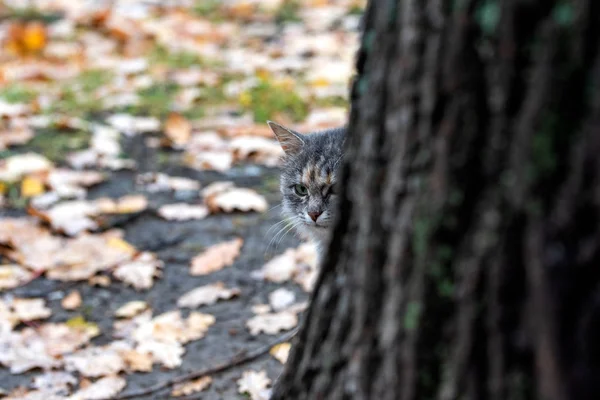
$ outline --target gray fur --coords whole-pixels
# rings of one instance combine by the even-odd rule
[[[270,122],[269,124],[284,148],[285,152],[280,182],[280,188],[282,195],[283,213],[290,221],[301,236],[307,236],[317,244],[320,253],[328,238],[330,227],[333,222],[337,199],[334,187],[338,179],[338,168],[341,163],[346,129],[342,127],[304,135]],[[308,194],[304,196],[298,195],[293,187],[298,184],[303,184],[308,190]],[[322,212],[314,222],[309,215],[310,212]]]

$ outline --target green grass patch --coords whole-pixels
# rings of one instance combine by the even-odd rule
[[[47,129],[37,133],[28,144],[28,148],[45,156],[49,159],[55,162],[61,161],[71,152],[84,149],[89,147],[91,132],[83,131],[76,131]]]
[[[149,55],[149,60],[150,64],[156,64],[165,65],[172,69],[185,68],[189,68],[193,66],[205,65],[205,62],[198,55],[188,52],[181,51],[173,52],[160,45],[156,45],[151,51]]]
[[[37,95],[35,91],[22,85],[18,84],[12,84],[0,89],[0,98],[9,103],[29,103],[34,100]]]
[[[90,70],[82,72],[79,76],[61,86],[61,96],[59,100],[53,104],[48,111],[50,113],[63,113],[72,116],[87,117],[90,113],[102,111],[103,107],[102,102],[94,96],[95,91],[107,84],[113,79],[113,75],[110,71],[104,70]]]
[[[285,0],[276,12],[275,17],[276,22],[280,23],[289,22],[298,22],[302,20],[299,15],[300,7],[300,2],[296,0]]]
[[[197,0],[194,5],[192,9],[195,14],[201,17],[209,19],[215,21],[219,21],[223,19],[223,16],[221,10],[221,0]]]
[[[308,115],[309,109],[307,104],[296,94],[294,90],[283,86],[274,84],[267,80],[262,79],[259,84],[240,96],[240,102],[243,108],[252,111],[255,122],[263,122],[282,114],[286,115],[295,121],[301,121]]]
[[[122,111],[136,115],[149,115],[164,119],[172,109],[172,102],[178,90],[177,85],[169,83],[157,83],[149,87],[138,91],[139,103],[135,105],[128,106],[119,111]]]

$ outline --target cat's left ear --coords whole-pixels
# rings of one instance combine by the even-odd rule
[[[293,154],[297,152],[301,149],[304,144],[304,141],[299,133],[297,133],[289,129],[271,121],[267,121],[267,123],[277,138],[283,150],[288,154]]]

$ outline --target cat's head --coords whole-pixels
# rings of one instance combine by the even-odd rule
[[[281,176],[280,187],[283,199],[283,211],[299,231],[309,234],[314,239],[321,241],[326,238],[334,217],[338,195],[336,185],[338,177],[337,168],[341,163],[345,128],[340,128],[304,135],[269,121],[268,123],[284,150],[283,166]]]

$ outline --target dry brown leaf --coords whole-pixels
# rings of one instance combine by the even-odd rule
[[[208,208],[203,205],[195,205],[184,203],[177,203],[175,204],[165,205],[159,208],[158,211],[159,216],[167,220],[181,221],[195,219],[202,219],[208,216],[209,212]]]
[[[61,304],[62,307],[67,310],[72,310],[76,309],[80,307],[82,303],[82,298],[80,293],[76,290],[74,290],[62,299]]]
[[[0,131],[0,150],[5,150],[10,147],[16,145],[21,145],[25,144],[29,141],[34,137],[34,132],[30,129],[25,127],[20,129],[12,129],[8,131]]]
[[[0,290],[11,289],[15,288],[28,282],[33,278],[33,273],[19,265],[15,264],[7,264],[3,265],[0,265]]]
[[[246,161],[250,161],[267,166],[272,167],[279,165],[281,158],[284,154],[284,153],[280,145],[277,141],[258,137],[239,137],[231,141],[229,145],[236,162]]]
[[[257,279],[263,279],[278,283],[284,282],[292,278],[296,270],[295,249],[288,249],[282,254],[275,257],[264,265],[261,270],[253,271],[250,275]]]
[[[68,355],[64,356],[65,367],[67,371],[77,371],[80,375],[93,378],[110,375],[114,375],[124,370],[126,366],[121,354],[122,351],[131,350],[131,346],[124,342],[117,341],[105,346],[98,347],[96,346],[91,346]]]
[[[9,157],[0,161],[0,181],[7,182],[14,182],[19,180],[23,177],[27,175],[39,174],[50,171],[53,167],[53,165],[48,159],[41,155],[34,153],[25,153],[12,156]]]
[[[306,291],[311,292],[316,280],[318,272],[317,267],[317,256],[315,244],[310,243],[305,243],[294,249],[288,249],[282,254],[275,257],[263,266],[263,268],[252,272],[251,276],[256,279],[262,279],[274,282],[279,283],[292,279],[302,287]]]
[[[164,128],[166,136],[174,147],[182,147],[190,140],[192,129],[191,123],[184,117],[180,114],[173,112],[169,114],[165,124]]]
[[[157,258],[153,253],[145,252],[140,254],[133,260],[121,264],[116,267],[113,272],[114,277],[132,286],[137,290],[148,289],[152,287],[155,278],[161,275],[161,269],[163,265],[162,261]]]
[[[119,376],[107,376],[96,381],[88,386],[77,391],[72,397],[73,398],[79,400],[104,400],[112,398],[124,389],[127,383],[125,379]]]
[[[110,286],[111,282],[110,277],[106,275],[96,275],[98,276],[93,276],[88,279],[88,284],[91,286],[106,287]]]
[[[60,198],[80,198],[85,196],[86,192],[85,188],[95,185],[105,180],[105,175],[97,171],[80,171],[65,169],[55,169],[50,172],[46,179],[46,183]]]
[[[250,395],[251,400],[268,400],[270,396],[270,390],[267,389],[271,382],[264,370],[258,371],[249,370],[243,372],[242,377],[237,381],[238,387],[238,392],[242,394],[246,394]]]
[[[152,371],[153,360],[151,355],[148,353],[144,353],[134,350],[125,350],[120,353],[127,366],[130,371],[137,372],[148,372]]]
[[[288,311],[281,311],[283,312],[257,315],[247,321],[246,325],[252,335],[255,336],[263,332],[272,335],[282,331],[289,330],[295,327],[298,323],[298,319],[296,314]]]
[[[257,304],[251,307],[251,311],[255,314],[259,315],[264,314],[271,312],[271,306],[268,304]]]
[[[144,301],[131,301],[126,303],[120,307],[115,311],[114,315],[119,318],[131,318],[135,316],[148,309],[148,304]]]
[[[84,324],[66,324],[47,323],[36,329],[26,328],[18,332],[12,332],[0,336],[0,363],[10,368],[11,373],[21,373],[34,368],[40,368],[47,370],[61,366],[63,362],[59,356],[72,352],[87,342],[93,337],[99,334],[99,328]]]
[[[192,259],[191,264],[190,273],[195,276],[200,275],[205,275],[219,270],[227,266],[232,265],[235,259],[239,256],[243,243],[243,239],[237,238],[230,241],[219,243],[210,247],[202,253]]]
[[[216,283],[202,286],[192,290],[180,297],[177,303],[178,307],[195,308],[204,305],[208,305],[216,303],[219,299],[229,299],[240,294],[241,293],[239,289],[235,288],[230,289],[226,288],[223,282],[218,282]]]
[[[254,190],[246,188],[238,188],[228,182],[219,182],[208,186],[202,191],[204,198],[204,202],[212,213],[224,212],[229,213],[235,211],[250,212],[248,211],[264,212],[268,209],[268,204],[264,197],[260,195]]]
[[[172,396],[177,397],[191,395],[189,394],[200,392],[209,387],[212,382],[212,378],[209,376],[205,376],[194,380],[176,385],[173,389],[171,393]]]
[[[40,298],[22,299],[7,296],[3,299],[0,299],[0,332],[4,328],[8,328],[10,330],[21,322],[27,322],[40,319],[44,319],[50,317],[52,313],[50,309],[46,307],[45,300]]]
[[[146,173],[138,176],[137,183],[145,185],[145,190],[152,193],[166,191],[196,191],[200,189],[200,182],[195,180],[183,177],[177,177],[171,176],[161,173]]]
[[[273,357],[283,364],[285,364],[287,361],[291,347],[291,343],[287,342],[283,342],[285,343],[280,343],[272,347],[269,352]]]
[[[130,337],[136,342],[136,348],[138,352],[151,354],[154,362],[161,363],[167,368],[174,368],[180,366],[185,349],[182,345],[190,341],[201,339],[206,333],[209,327],[214,324],[215,318],[211,315],[192,311],[187,319],[182,319],[180,311],[171,311],[149,319],[148,314],[141,314],[132,321],[134,327],[126,325],[120,328],[121,332],[125,329],[131,331]]]
[[[47,254],[49,267],[50,268],[46,274],[48,278],[65,281],[82,280],[88,279],[97,273],[122,264],[131,260],[132,254],[130,250],[121,246],[111,245],[111,237],[114,243],[115,237],[108,232],[101,235],[85,235],[72,239],[67,239],[63,241],[63,247],[52,254]]]

